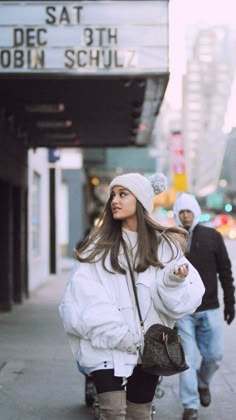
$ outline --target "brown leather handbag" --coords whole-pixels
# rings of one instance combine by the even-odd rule
[[[160,324],[153,324],[147,331],[144,336],[144,348],[142,356],[142,369],[153,375],[162,376],[168,376],[180,373],[188,369],[189,367],[186,362],[183,348],[178,334],[175,328],[172,329]]]

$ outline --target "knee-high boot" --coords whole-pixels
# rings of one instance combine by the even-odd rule
[[[152,410],[152,404],[151,402],[149,403],[138,404],[127,401],[127,413],[126,420],[151,420]]]
[[[108,392],[102,393],[97,395],[99,404],[100,415],[99,420],[125,420],[126,418],[126,392],[124,391],[111,391],[113,392]]]

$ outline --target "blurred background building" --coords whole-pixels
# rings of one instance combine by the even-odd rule
[[[236,57],[232,53],[236,48],[235,32],[226,27],[221,26],[217,27],[200,28],[194,27],[188,29],[187,36],[187,70],[183,80],[183,112],[182,117],[188,184],[188,190],[198,196],[203,197],[215,192],[217,188],[227,140],[227,136],[223,131],[225,117],[232,86],[234,80]]]

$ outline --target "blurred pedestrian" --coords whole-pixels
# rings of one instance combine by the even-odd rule
[[[177,225],[186,229],[189,233],[189,237],[187,246],[186,257],[198,271],[203,281],[206,290],[201,303],[194,314],[187,315],[176,323],[181,337],[188,363],[190,367],[188,370],[180,374],[180,398],[184,408],[183,420],[190,420],[198,418],[198,409],[200,404],[205,407],[209,406],[211,402],[210,383],[214,374],[219,367],[223,356],[223,348],[224,344],[223,331],[218,294],[218,278],[223,289],[224,309],[224,318],[228,325],[232,322],[235,316],[235,303],[233,279],[231,268],[231,263],[221,234],[213,228],[207,227],[199,224],[199,217],[201,213],[200,207],[196,199],[189,194],[185,193],[178,197],[174,205],[174,214]],[[200,367],[197,367],[196,360],[196,353],[198,347],[201,357]]]
[[[133,269],[139,301],[146,329],[154,323],[161,323],[173,327],[177,319],[194,311],[200,304],[204,291],[204,287],[199,275],[191,263],[187,262],[182,250],[186,244],[187,233],[182,229],[174,227],[165,228],[158,224],[150,217],[154,196],[166,189],[166,178],[161,174],[157,174],[149,179],[137,173],[130,173],[114,177],[109,187],[110,195],[98,223],[77,253],[78,267],[68,284],[59,309],[66,332],[69,338],[73,354],[86,374],[92,375],[97,391],[100,410],[100,420],[120,419],[147,420],[151,419],[152,402],[159,377],[144,372],[141,368],[140,354],[143,344],[143,337],[135,301],[131,278],[128,268],[128,258]]]

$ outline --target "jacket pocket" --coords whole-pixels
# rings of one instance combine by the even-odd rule
[[[96,365],[105,361],[111,361],[112,359],[112,351],[108,350],[100,349],[98,349],[92,346],[89,340],[80,339],[80,345],[78,354],[78,358],[81,365],[82,366],[91,367]]]

